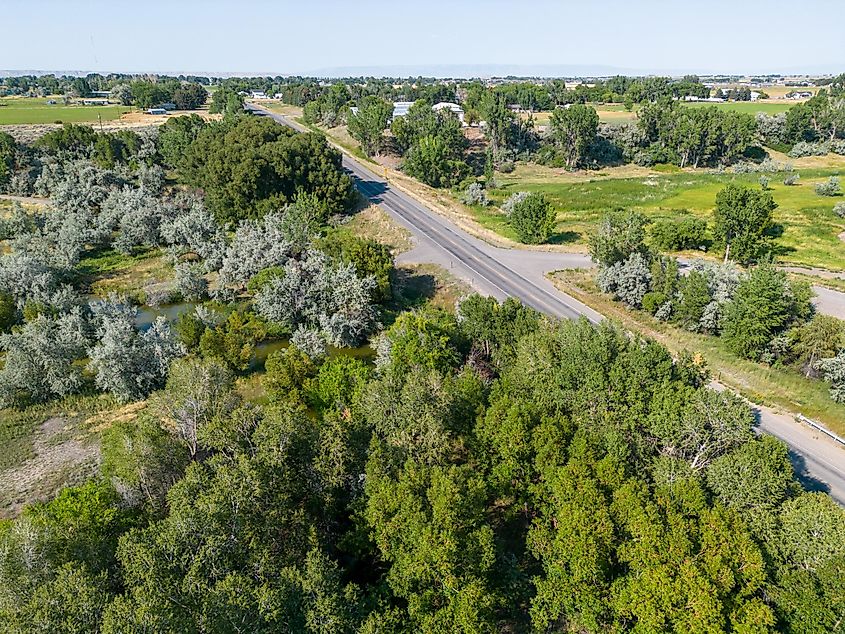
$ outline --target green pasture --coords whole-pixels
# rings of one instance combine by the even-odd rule
[[[759,187],[759,174],[724,174],[680,171],[675,168],[664,172],[654,171],[642,176],[619,178],[596,176],[586,179],[559,178],[529,170],[522,177],[519,168],[514,174],[497,176],[499,187],[490,193],[495,205],[499,205],[512,193],[518,191],[540,191],[545,193],[557,210],[557,233],[551,241],[558,243],[585,244],[588,236],[605,212],[619,208],[637,210],[653,221],[689,212],[711,222],[717,192],[730,182]],[[769,175],[771,192],[778,206],[773,217],[783,232],[773,239],[779,259],[785,262],[840,270],[845,269],[845,243],[837,236],[845,230],[845,220],[833,213],[833,206],[844,197],[821,197],[814,192],[814,185],[842,172],[836,169],[800,170],[801,178],[798,185],[787,186],[782,183],[784,174]],[[479,222],[507,237],[513,237],[505,217],[495,207],[477,208],[473,211]]]
[[[96,122],[99,116],[102,121],[110,121],[118,118],[124,113],[130,111],[130,107],[115,105],[102,106],[64,105],[60,99],[56,99],[57,103],[53,105],[48,105],[49,98],[16,98],[0,98],[0,125],[46,124],[59,122],[66,123],[77,123]]]

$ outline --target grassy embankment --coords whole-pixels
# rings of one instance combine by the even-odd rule
[[[123,114],[132,110],[132,108],[118,105],[96,106],[70,105],[64,105],[59,97],[55,98],[58,103],[51,105],[46,104],[49,98],[0,97],[0,125],[16,125],[62,123],[88,123],[100,120],[107,121],[118,119]]]
[[[512,193],[518,191],[540,191],[546,194],[557,211],[557,225],[553,243],[583,246],[589,234],[607,211],[616,208],[634,209],[653,221],[688,213],[711,221],[717,192],[731,182],[759,187],[759,174],[712,173],[704,170],[681,170],[668,165],[650,169],[627,166],[575,173],[531,164],[520,164],[512,174],[496,175],[499,187],[489,193],[495,204],[500,204]],[[782,263],[839,270],[845,269],[845,248],[839,234],[845,230],[845,221],[833,213],[834,204],[843,197],[821,197],[814,192],[814,185],[845,172],[845,157],[829,155],[825,167],[818,167],[823,162],[799,159],[794,162],[801,177],[796,186],[783,185],[783,174],[771,174],[769,188],[778,207],[774,213],[774,220],[783,230],[774,240],[775,251]],[[514,237],[505,217],[495,207],[473,208],[473,215],[479,223],[507,237]]]
[[[699,353],[706,361],[715,379],[739,392],[754,402],[795,413],[799,412],[826,425],[830,429],[841,435],[845,435],[845,405],[834,403],[830,398],[827,385],[822,380],[806,378],[792,369],[771,367],[739,358],[728,350],[719,338],[691,332],[657,320],[643,311],[629,310],[597,289],[592,272],[567,270],[551,274],[556,286],[608,317],[622,323],[626,328],[654,339],[676,354],[686,350],[694,354]]]

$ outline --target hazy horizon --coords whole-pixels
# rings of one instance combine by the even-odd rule
[[[307,4],[250,0],[234,3],[219,0],[172,2],[150,0],[142,5],[94,0],[83,5],[54,0],[14,1],[4,8],[4,35],[0,43],[0,59],[6,71],[61,71],[230,75],[290,75],[481,76],[498,73],[455,72],[447,69],[518,68],[527,76],[600,76],[616,74],[831,74],[845,69],[845,45],[839,31],[845,8],[840,0],[806,0],[801,7],[802,15],[813,17],[812,37],[795,28],[795,5],[784,0],[750,0],[741,3],[718,0],[684,2],[604,0],[601,12],[583,2],[474,0],[396,5],[385,0],[362,0],[353,4],[332,0]],[[571,68],[573,72],[547,73],[542,68]]]

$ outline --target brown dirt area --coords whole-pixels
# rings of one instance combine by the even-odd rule
[[[69,413],[49,417],[36,429],[33,444],[34,456],[16,466],[0,471],[0,519],[17,516],[26,504],[50,499],[62,488],[80,484],[96,473],[100,463],[100,433],[120,419],[132,420],[147,405],[144,401],[107,412],[100,413],[86,418],[77,414]]]

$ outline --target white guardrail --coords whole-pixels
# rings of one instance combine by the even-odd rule
[[[796,421],[806,424],[815,429],[823,433],[837,442],[845,446],[845,440],[822,425],[800,414],[795,415]]]

